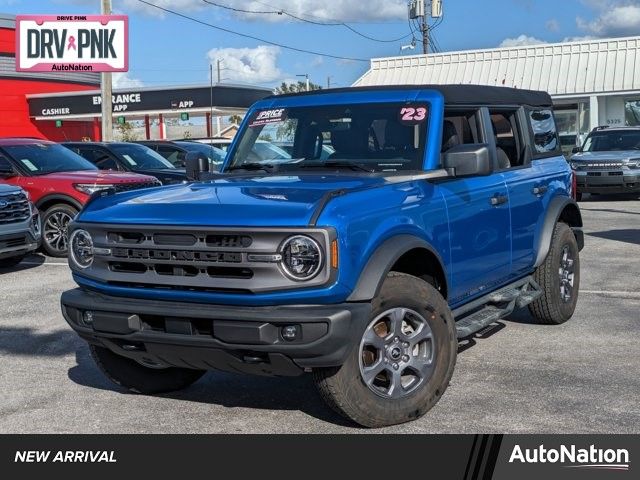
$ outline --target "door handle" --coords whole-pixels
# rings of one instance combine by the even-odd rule
[[[509,198],[505,195],[501,195],[497,194],[490,198],[490,204],[493,206],[498,206],[503,204],[507,202]]]
[[[533,188],[532,193],[535,195],[539,195],[539,196],[543,195],[547,192],[548,188],[546,185],[540,185],[542,186],[537,186]]]

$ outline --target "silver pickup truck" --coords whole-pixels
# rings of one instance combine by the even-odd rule
[[[37,209],[29,199],[25,191],[18,187],[4,184],[0,184],[0,268],[10,267],[18,264],[28,253],[37,249],[41,239],[41,228],[39,215]]]

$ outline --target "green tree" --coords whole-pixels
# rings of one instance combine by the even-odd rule
[[[275,94],[279,95],[280,94],[295,93],[302,92],[306,91],[306,81],[299,81],[296,83],[289,83],[283,82],[280,86],[275,88]],[[310,90],[319,90],[323,88],[320,85],[310,82]]]
[[[137,140],[137,136],[134,131],[134,126],[129,122],[125,122],[117,125],[117,130],[120,136],[122,141],[129,142]]]
[[[243,118],[241,115],[235,114],[228,117],[228,119],[229,123],[234,124],[239,124],[242,122]]]

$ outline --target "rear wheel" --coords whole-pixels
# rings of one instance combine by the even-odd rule
[[[550,250],[543,264],[539,266],[534,274],[534,278],[543,290],[543,295],[530,304],[529,308],[534,317],[540,322],[546,324],[562,324],[572,317],[576,307],[578,297],[580,280],[580,266],[578,245],[575,237],[570,227],[563,223],[557,223],[552,237]]]
[[[457,341],[454,320],[446,301],[435,288],[424,281],[409,275],[392,272],[388,275],[378,296],[374,301],[371,320],[345,363],[339,368],[321,369],[314,372],[315,382],[325,401],[338,412],[359,424],[368,427],[379,427],[407,422],[419,418],[434,406],[447,388],[454,369],[457,352]]]
[[[42,244],[43,248],[48,255],[55,257],[66,257],[68,252],[68,245],[67,230],[70,223],[79,211],[75,208],[66,204],[56,204],[45,211],[43,218],[43,239]]]
[[[114,383],[135,393],[148,394],[164,393],[183,389],[195,382],[204,375],[205,371],[170,367],[171,368],[149,368],[131,359],[117,355],[107,348],[94,345],[90,345],[90,351],[94,360],[102,372]]]

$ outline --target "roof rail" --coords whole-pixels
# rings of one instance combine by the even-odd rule
[[[593,131],[597,131],[604,130],[610,128],[610,126],[608,125],[601,125],[603,126],[598,126],[593,129]]]

